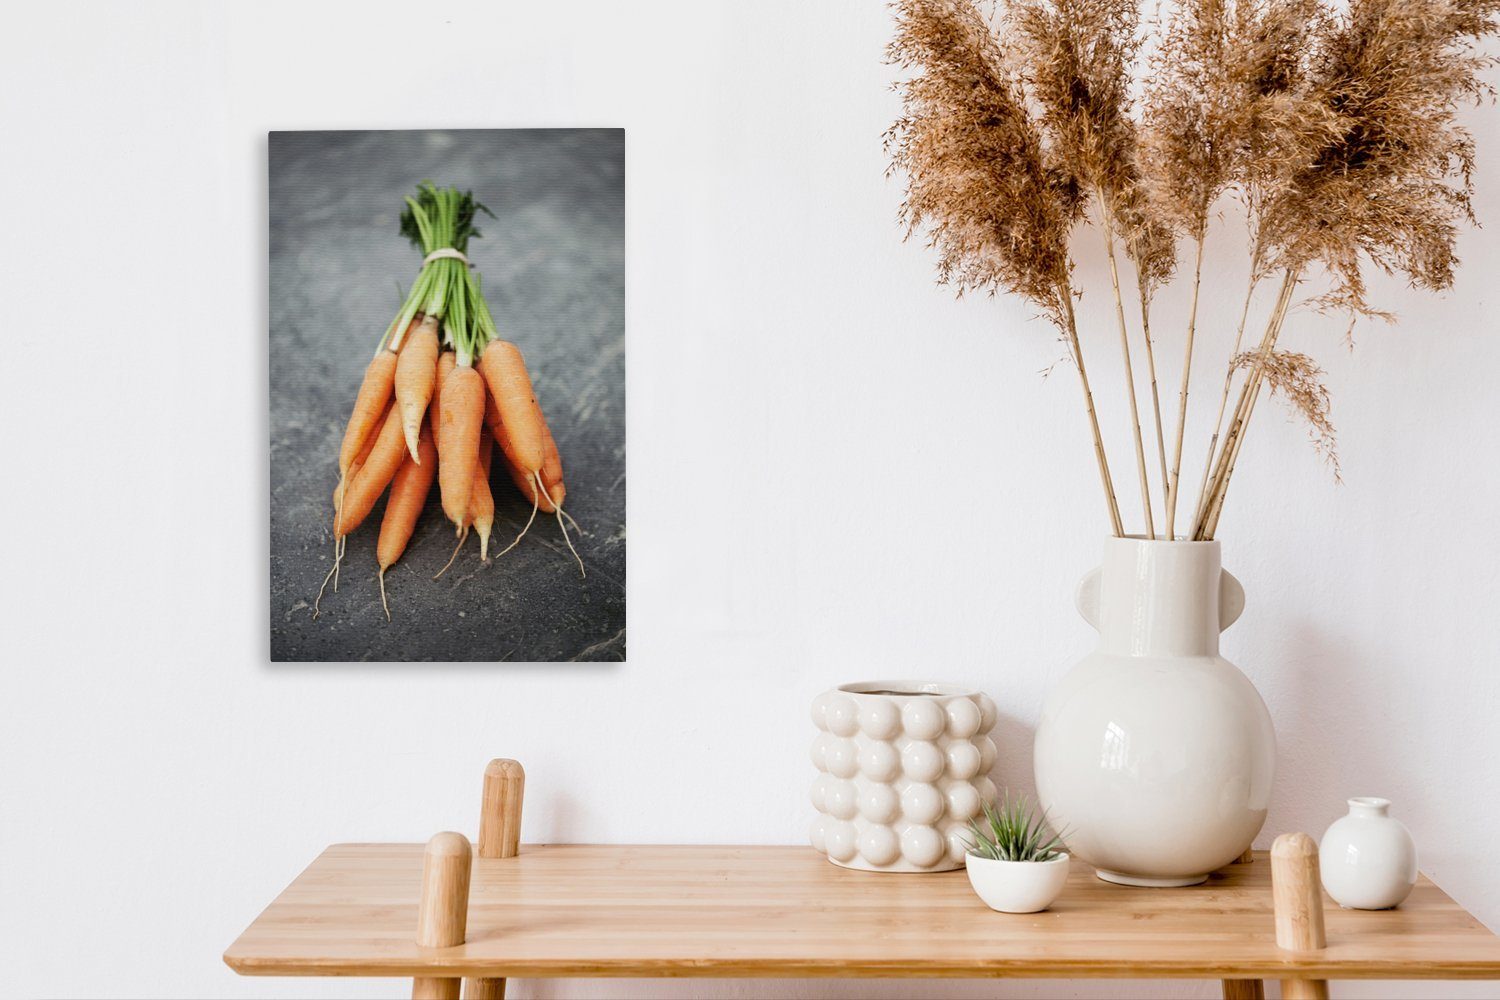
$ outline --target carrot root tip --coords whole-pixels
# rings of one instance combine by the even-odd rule
[[[384,583],[384,575],[387,568],[381,567],[379,574],[379,583],[382,605],[388,622],[392,621]]]
[[[347,535],[336,537],[335,544],[335,559],[332,572],[333,580],[333,591],[337,594],[339,587],[341,563],[346,549],[347,541]]]
[[[535,518],[539,505],[537,492],[533,491],[533,508],[531,514],[522,530],[512,542],[504,550],[497,554],[496,560],[502,557],[518,545],[529,529]]]
[[[459,534],[458,541],[450,558],[443,568],[431,579],[436,580],[442,576],[453,564],[466,539],[468,531],[466,526]]]
[[[586,578],[586,570],[583,562],[572,542],[570,538],[565,524],[562,517],[562,508],[556,508],[555,511],[560,530],[569,549],[579,566],[581,578]]]
[[[335,567],[331,568],[324,580],[315,599],[312,618],[315,620],[320,616],[320,602],[324,592],[330,580],[335,574],[337,563],[335,563]]]
[[[560,530],[569,549],[579,566],[581,577],[586,579],[586,571],[583,561],[577,552],[569,536],[563,520],[563,509],[553,501],[555,513]],[[533,472],[533,478],[537,487],[545,492],[545,488],[536,472]],[[552,499],[549,492],[549,499]]]

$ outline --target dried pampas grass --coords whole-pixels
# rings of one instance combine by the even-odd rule
[[[1073,177],[1044,165],[1041,133],[1026,110],[1019,80],[1006,61],[996,37],[972,4],[963,0],[908,0],[897,7],[896,35],[887,50],[896,65],[923,70],[903,86],[904,113],[885,135],[892,170],[906,174],[907,194],[900,216],[909,236],[925,228],[930,246],[938,251],[939,280],[959,290],[1009,291],[1027,298],[1059,326],[1066,324],[1058,290],[1070,274],[1069,235],[1083,204]]]
[[[1341,10],[1330,0],[1183,0],[1164,12],[1159,43],[1146,59],[1135,0],[1002,0],[991,19],[971,0],[897,0],[890,59],[912,74],[898,83],[904,113],[885,136],[892,169],[908,182],[902,217],[908,236],[924,231],[938,253],[939,280],[964,290],[1004,291],[1024,296],[1057,326],[1079,371],[1112,528],[1124,532],[1095,412],[1072,302],[1072,239],[1086,226],[1096,227],[1107,250],[1147,534],[1156,537],[1134,374],[1116,246],[1132,265],[1151,392],[1165,537],[1176,537],[1189,378],[1194,358],[1203,244],[1225,197],[1241,202],[1250,252],[1244,304],[1234,333],[1189,538],[1212,538],[1256,399],[1266,384],[1308,422],[1315,445],[1338,473],[1328,394],[1312,358],[1276,347],[1299,286],[1321,285],[1311,304],[1357,316],[1387,316],[1368,302],[1366,267],[1406,277],[1416,288],[1439,289],[1452,285],[1457,232],[1473,215],[1474,144],[1457,117],[1462,103],[1491,96],[1480,74],[1495,62],[1478,45],[1496,31],[1500,0],[1352,0]],[[1172,453],[1166,448],[1150,328],[1151,299],[1177,275],[1179,240],[1192,244],[1191,296]],[[1241,350],[1256,287],[1274,275],[1279,289],[1255,348]]]
[[[887,51],[891,62],[920,73],[902,85],[903,114],[885,135],[892,170],[906,174],[908,192],[900,214],[908,236],[926,228],[930,246],[938,252],[939,281],[959,290],[1008,291],[1025,297],[1058,327],[1079,373],[1108,512],[1115,534],[1124,533],[1072,308],[1070,233],[1082,214],[1084,201],[1076,176],[1048,160],[1040,130],[1029,113],[1019,77],[980,12],[968,0],[905,0],[897,5],[896,34]]]
[[[1336,480],[1341,479],[1335,431],[1330,418],[1330,393],[1323,383],[1324,371],[1311,357],[1304,353],[1282,350],[1274,350],[1263,356],[1253,352],[1240,353],[1231,360],[1231,368],[1238,370],[1260,365],[1273,396],[1281,395],[1293,413],[1305,421],[1315,448],[1329,464]]]

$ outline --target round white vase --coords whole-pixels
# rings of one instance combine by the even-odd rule
[[[1263,824],[1269,803],[1275,763],[1275,736],[1269,713],[1251,682],[1218,652],[1218,635],[1239,616],[1245,599],[1239,583],[1221,568],[1219,542],[1157,541],[1117,537],[1106,540],[1103,565],[1083,579],[1077,594],[1078,610],[1099,632],[1100,644],[1060,681],[1045,701],[1035,738],[1035,775],[1038,799],[1054,829],[1061,831],[1071,852],[1094,866],[1100,878],[1134,886],[1183,886],[1204,881],[1211,872],[1234,861],[1249,846]]]
[[[817,696],[811,714],[819,730],[810,751],[819,773],[811,789],[811,801],[818,814],[809,832],[812,846],[842,867],[873,871],[932,872],[962,868],[967,850],[966,823],[981,812],[982,803],[994,801],[997,789],[988,776],[998,751],[988,734],[997,722],[996,706],[987,695],[956,686],[910,681],[883,681],[845,685]]]
[[[1390,801],[1382,798],[1362,797],[1348,799],[1349,813],[1329,826],[1320,843],[1319,862],[1323,886],[1332,898],[1345,908],[1377,910],[1395,907],[1409,895],[1416,881],[1417,869],[1415,845],[1406,826],[1388,814]]]

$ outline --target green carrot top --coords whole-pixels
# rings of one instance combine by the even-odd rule
[[[467,366],[489,341],[498,337],[494,322],[480,289],[479,279],[462,256],[467,252],[469,240],[482,235],[474,223],[480,211],[494,219],[494,214],[468,191],[460,192],[456,187],[438,188],[430,181],[420,183],[415,197],[407,196],[399,230],[426,256],[423,266],[395,320],[381,344],[397,352],[407,329],[418,315],[442,326],[442,342],[456,351],[461,365]]]

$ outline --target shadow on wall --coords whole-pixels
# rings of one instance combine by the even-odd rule
[[[1356,644],[1347,636],[1335,641],[1309,619],[1288,615],[1296,624],[1257,653],[1267,665],[1276,664],[1281,676],[1271,709],[1277,730],[1277,772],[1271,812],[1258,842],[1298,828],[1319,840],[1329,824],[1346,812],[1345,802],[1351,796],[1376,795],[1393,798],[1397,812],[1415,816],[1431,807],[1425,786],[1408,774],[1402,740],[1391,736],[1402,728],[1393,724],[1400,711],[1377,680],[1389,675],[1384,649],[1377,644]]]
[[[1023,794],[1035,801],[1036,797],[1033,773],[1033,745],[1035,733],[1035,724],[1003,712],[999,713],[997,725],[990,735],[997,748],[996,764],[989,775],[1003,793],[1007,789],[1014,794]]]

